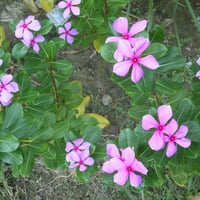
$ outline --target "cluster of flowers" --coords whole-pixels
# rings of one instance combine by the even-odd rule
[[[143,116],[142,121],[142,128],[145,130],[155,129],[155,130],[148,142],[149,145],[152,150],[158,151],[164,148],[166,143],[168,143],[166,152],[166,156],[169,157],[173,156],[176,153],[177,149],[176,143],[177,144],[184,148],[188,148],[191,144],[191,141],[187,138],[184,137],[186,136],[188,131],[188,127],[184,125],[181,125],[178,129],[178,124],[176,120],[175,119],[171,119],[173,115],[172,110],[170,105],[163,105],[157,108],[159,109],[157,110],[159,122],[156,121],[152,115],[148,114]]]
[[[81,3],[81,0],[62,0],[64,1],[60,1],[57,6],[59,7],[57,8],[63,9],[63,17],[65,18],[69,18],[71,13],[76,16],[80,15],[80,9],[77,5]],[[58,30],[59,35],[60,33],[60,38],[65,40],[70,44],[71,44],[75,41],[74,40],[73,36],[77,35],[78,33],[76,29],[72,28],[71,27],[71,22],[68,22],[64,24],[64,27],[59,27]]]
[[[12,101],[13,95],[12,93],[15,93],[19,91],[19,88],[17,83],[12,81],[13,77],[12,75],[4,74],[4,75],[0,77],[0,106],[6,106],[10,105],[11,101]]]
[[[114,176],[114,182],[119,185],[125,185],[129,178],[131,186],[138,187],[142,182],[142,176],[137,173],[139,173],[145,175],[147,175],[148,170],[146,168],[143,164],[143,163],[137,160],[135,156],[135,153],[131,147],[123,148],[125,149],[120,149],[121,153],[121,155],[116,145],[114,144],[108,144],[107,147],[107,154],[111,159],[103,164],[102,170],[106,173],[111,174],[115,172],[117,173]]]
[[[18,24],[16,26],[15,34],[16,38],[19,38],[23,42],[25,46],[31,47],[35,52],[39,52],[40,50],[40,48],[38,44],[39,43],[44,41],[44,37],[40,34],[35,34],[34,32],[38,31],[41,29],[41,25],[39,21],[35,19],[35,17],[30,15],[24,20],[20,20]]]
[[[70,163],[69,168],[71,169],[79,167],[80,172],[81,171],[83,171],[87,170],[87,166],[91,166],[94,164],[94,160],[90,155],[89,149],[91,145],[89,142],[84,142],[83,138],[79,138],[77,139],[76,139],[72,142],[67,142],[66,145],[65,151],[67,152],[66,157],[66,161]]]
[[[142,20],[137,22],[131,26],[129,31],[128,19],[124,17],[118,17],[113,23],[113,29],[121,36],[113,36],[109,37],[106,39],[106,43],[110,42],[114,42],[117,43],[117,49],[114,54],[114,58],[115,58],[117,62],[113,67],[113,72],[118,75],[123,77],[127,75],[131,67],[132,67],[131,78],[131,80],[135,83],[139,81],[143,76],[144,72],[142,68],[142,66],[144,66],[152,70],[158,69],[159,65],[159,64],[153,55],[149,55],[142,57],[141,56],[145,50],[149,47],[150,43],[149,39],[148,39],[144,37],[132,37],[135,36],[141,32],[145,29],[147,25],[147,21],[146,20]]]

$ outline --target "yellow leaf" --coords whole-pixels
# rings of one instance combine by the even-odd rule
[[[37,13],[39,10],[34,1],[35,0],[23,0],[25,6],[30,10],[32,11],[30,12]]]
[[[98,126],[102,129],[109,125],[110,123],[106,118],[101,115],[94,113],[89,113],[88,115],[91,117],[95,118],[99,123]]]
[[[85,112],[85,108],[88,104],[90,100],[90,96],[86,96],[83,100],[82,102],[76,109],[78,112],[76,116],[78,117]]]
[[[5,39],[5,32],[3,26],[0,26],[0,46],[2,46],[2,44]]]
[[[47,12],[50,12],[53,8],[54,4],[54,0],[40,0],[40,4],[43,10]]]
[[[104,44],[105,40],[104,37],[100,36],[98,36],[96,40],[93,41],[93,45],[96,51],[99,52],[100,52],[100,47]]]

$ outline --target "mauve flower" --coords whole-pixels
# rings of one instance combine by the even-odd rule
[[[142,176],[138,175],[138,173],[145,175],[146,175],[148,171],[142,162],[141,162],[136,159],[134,151],[129,147],[126,148],[122,150],[122,155],[120,158],[114,157],[104,163],[102,169],[104,172],[110,174],[116,171],[116,173],[114,176],[114,182],[119,185],[125,185],[128,180],[130,181],[131,186],[138,187],[142,182]],[[118,156],[118,154],[116,151],[115,146],[111,146],[115,149],[113,149],[114,155]]]
[[[118,43],[121,39],[129,41],[131,43],[133,43],[137,41],[137,38],[133,38],[133,36],[140,32],[141,32],[146,28],[147,24],[147,20],[142,20],[135,23],[130,27],[130,29],[129,31],[128,19],[124,17],[118,17],[113,23],[113,28],[116,32],[120,34],[120,36],[113,36],[109,37],[106,39],[106,43],[110,42],[114,42]],[[123,60],[123,55],[120,50],[118,47],[114,54],[114,58],[119,62]]]
[[[126,58],[124,61],[116,63],[113,67],[113,72],[118,75],[121,76],[126,76],[128,73],[131,67],[132,67],[131,78],[132,81],[136,83],[137,82],[142,78],[143,74],[144,73],[142,68],[141,65],[153,70],[157,69],[159,66],[159,64],[153,55],[148,55],[144,57],[141,57],[142,53],[147,49],[150,43],[148,39],[142,38],[141,39],[135,42],[133,48],[128,41],[124,40],[120,40],[118,43],[118,48]]]
[[[0,78],[0,101],[1,105],[6,106],[8,106],[11,102],[13,95],[12,93],[15,93],[19,91],[18,84],[16,82],[12,82],[13,77],[11,76],[13,75],[6,75],[8,74],[4,75]]]
[[[76,139],[72,142],[70,142],[70,141],[66,143],[66,146],[65,151],[67,152],[66,159],[69,163],[70,161],[71,163],[70,156],[71,153],[82,154],[80,153],[86,150],[90,150],[89,149],[91,145],[89,142],[84,142],[83,138],[79,138],[77,139]]]
[[[39,34],[34,37],[32,33],[30,33],[26,38],[22,39],[22,42],[27,46],[33,48],[34,51],[38,53],[40,51],[40,47],[39,47],[38,43],[43,42],[45,40],[43,36]]]
[[[199,79],[200,79],[200,71],[198,71],[195,76]],[[196,62],[200,67],[200,57],[199,57]]]
[[[62,9],[65,9],[63,13],[63,17],[65,18],[69,17],[71,11],[74,15],[78,16],[79,14],[80,16],[80,8],[75,5],[77,5],[81,3],[81,0],[62,0],[64,1],[60,1],[57,6]]]
[[[177,130],[172,130],[165,133],[168,134],[164,136],[165,140],[165,142],[168,142],[166,154],[167,157],[171,157],[172,156],[176,153],[177,149],[176,143],[177,144],[184,148],[188,148],[191,144],[191,139],[190,141],[187,137],[186,139],[185,137],[188,131],[188,127],[184,125],[181,125],[177,132],[175,131]]]
[[[155,130],[148,142],[149,145],[152,150],[158,151],[164,148],[165,144],[164,133],[169,133],[177,131],[178,125],[175,119],[170,120],[172,117],[172,110],[170,105],[163,105],[159,107],[158,108],[158,116],[159,122],[156,121],[152,115],[148,114],[143,116],[142,121],[142,128],[145,130],[155,129]]]
[[[72,44],[74,42],[74,38],[72,36],[76,35],[78,34],[77,30],[73,28],[71,30],[71,24],[72,23],[68,22],[63,26],[66,28],[60,27],[59,26],[58,32],[60,35],[59,37],[62,39],[66,40],[69,44]]]
[[[26,39],[27,37],[30,38],[31,31],[29,30],[38,31],[39,31],[41,27],[41,25],[39,21],[34,19],[36,18],[33,16],[29,16],[24,20],[20,20],[20,22],[16,25],[15,36],[18,38],[22,38]]]
[[[92,166],[94,164],[94,160],[93,158],[88,155],[90,155],[89,150],[86,150],[80,153],[79,154],[75,152],[71,152],[69,157],[71,164],[70,162],[69,168],[71,168],[71,169],[79,167],[80,172],[81,171],[85,171],[87,170],[87,166]]]

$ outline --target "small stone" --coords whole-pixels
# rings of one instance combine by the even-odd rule
[[[102,101],[103,105],[107,106],[111,103],[112,99],[112,97],[110,95],[104,94],[102,98]]]

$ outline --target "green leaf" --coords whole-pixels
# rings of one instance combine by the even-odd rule
[[[187,137],[188,138],[192,141],[196,142],[200,142],[200,130],[199,132],[200,128],[200,124],[198,122],[192,121],[188,121],[183,124],[187,126],[188,126],[188,130]]]
[[[95,151],[92,155],[92,156],[95,160],[98,159],[102,160],[103,159],[106,157],[106,147],[104,146],[97,146],[95,149]]]
[[[24,147],[23,149],[22,147],[23,153],[23,158],[24,162],[21,164],[20,169],[20,174],[24,177],[30,175],[31,172],[33,168],[34,164],[34,152],[30,149],[26,147]]]
[[[48,144],[48,147],[47,152],[46,150],[43,154],[43,157],[49,159],[54,159],[56,156],[56,149],[54,145],[52,144]]]
[[[51,106],[54,102],[54,97],[50,94],[41,94],[41,95],[37,97],[34,101],[34,105],[36,106],[40,106],[44,108],[47,108]]]
[[[119,137],[119,144],[120,148],[133,147],[134,147],[135,143],[134,140],[135,142],[135,137],[133,131],[131,129],[127,128],[125,129],[124,129],[120,132]]]
[[[13,104],[9,107],[8,107],[6,111],[6,115],[5,115],[2,127],[3,130],[8,128],[14,124],[21,118],[23,117],[23,109],[21,104],[20,103],[17,103]]]
[[[193,121],[196,116],[198,112],[198,111],[195,106],[191,101],[189,98],[186,98],[184,99],[180,101],[179,100],[178,108],[175,110],[174,115],[175,118],[178,122],[180,124],[187,121]]]
[[[11,152],[17,149],[19,145],[19,142],[17,138],[10,133],[3,133],[5,134],[0,134],[0,152],[7,152],[5,153]]]
[[[66,43],[66,41],[60,38],[54,38],[50,41],[53,41],[57,49],[60,48],[61,48],[65,47]]]
[[[30,150],[36,154],[41,154],[47,151],[48,149],[48,144],[46,142],[38,143],[32,142],[30,143],[29,143],[26,145],[25,146],[30,149]]]
[[[19,22],[19,20],[17,19],[13,19],[15,20],[11,20],[9,24],[9,26],[14,33],[14,30],[15,32],[16,26]]]
[[[48,34],[51,30],[53,26],[53,25],[50,20],[46,19],[44,20],[42,20],[41,23],[41,29],[36,33],[43,35],[44,35]]]
[[[35,143],[42,142],[46,141],[51,139],[53,135],[53,130],[50,126],[48,129],[42,129],[32,136],[31,141]]]
[[[168,50],[166,46],[160,43],[152,43],[144,53],[144,55],[153,54],[151,55],[155,56],[156,59],[158,59],[165,55]]]
[[[170,48],[169,48],[167,53],[162,57],[158,60],[158,61],[160,65],[159,69],[158,67],[157,70],[159,72],[166,72],[182,69],[186,64],[186,59],[183,57],[179,55],[179,52],[177,47],[172,47]]]
[[[162,27],[163,26],[161,26],[157,24],[156,23],[150,31],[149,36],[150,34],[150,39],[151,43],[158,42],[163,42],[164,38],[164,31]]]
[[[22,154],[20,150],[14,150],[16,151],[5,153],[0,153],[0,159],[5,163],[13,165],[18,165],[22,164],[23,160]]]
[[[166,103],[167,103],[173,106],[178,106],[181,100],[185,99],[183,98],[188,98],[190,96],[190,92],[186,90],[180,90],[178,91],[174,94],[169,97],[166,101]]]
[[[104,60],[105,60],[110,63],[116,63],[116,61],[113,56],[115,51],[116,51],[117,46],[116,43],[110,42],[108,43],[107,43],[102,46],[101,46],[100,50],[100,54]]]
[[[88,126],[90,127],[86,127],[83,131],[82,135],[83,135],[84,140],[90,142],[92,144],[96,144],[100,139],[102,135],[102,132],[100,128],[96,126]]]
[[[133,119],[138,119],[140,120],[147,112],[148,114],[149,107],[145,105],[133,105],[128,111],[129,116],[135,118]]]
[[[12,49],[12,56],[17,59],[23,58],[25,56],[29,49],[30,48],[21,43],[17,43],[17,45],[16,43]]]

